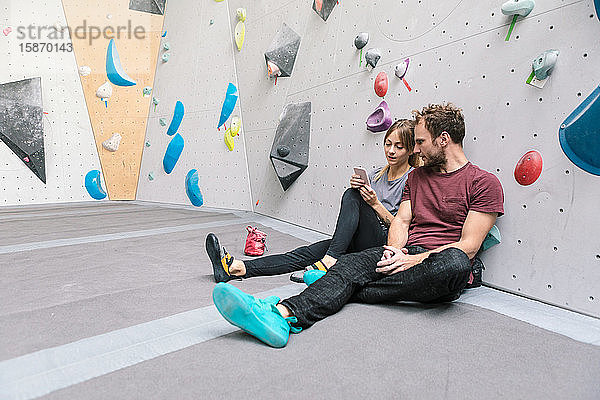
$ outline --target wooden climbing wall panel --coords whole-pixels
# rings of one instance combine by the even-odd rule
[[[153,86],[155,71],[159,49],[164,16],[140,11],[129,10],[130,0],[62,0],[67,23],[71,31],[71,35],[77,66],[90,66],[92,73],[88,76],[81,76],[83,90],[99,156],[108,195],[111,200],[135,200],[148,115],[152,96],[143,97],[143,87]],[[111,38],[114,38],[123,69],[138,84],[126,87],[112,84],[113,93],[106,103],[96,96],[97,89],[108,80],[106,72],[107,49]],[[102,142],[110,138],[115,133],[121,134],[122,139],[117,152],[110,152],[102,147]]]

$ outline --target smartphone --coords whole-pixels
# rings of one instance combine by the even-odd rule
[[[364,168],[358,167],[354,167],[354,172],[355,174],[360,176],[361,179],[365,182],[367,186],[370,186],[370,181],[367,172]]]

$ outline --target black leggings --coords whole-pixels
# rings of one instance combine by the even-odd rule
[[[356,252],[386,244],[387,240],[387,229],[380,222],[375,211],[362,198],[358,190],[350,188],[345,191],[343,195],[335,231],[332,238],[297,248],[284,254],[277,254],[244,261],[246,269],[245,278],[257,276],[267,276],[283,274],[300,270],[323,258],[327,254],[337,259],[344,254]]]

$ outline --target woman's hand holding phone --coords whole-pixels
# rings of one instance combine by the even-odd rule
[[[363,181],[360,176],[361,175],[353,174],[350,179],[350,186],[353,188],[357,189],[363,186],[365,186],[366,182]]]

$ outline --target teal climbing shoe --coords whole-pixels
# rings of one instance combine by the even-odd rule
[[[218,283],[213,290],[213,301],[217,309],[224,318],[231,324],[236,326],[270,346],[278,348],[285,347],[288,341],[290,332],[297,333],[302,329],[300,328],[290,327],[290,323],[297,323],[296,317],[287,318],[283,318],[275,306],[281,300],[275,296],[271,296],[265,299],[258,299],[245,293],[236,287],[226,283]]]
[[[326,274],[326,271],[320,270],[307,270],[309,271],[305,271],[303,276],[304,282],[308,286],[309,286],[316,281]]]

